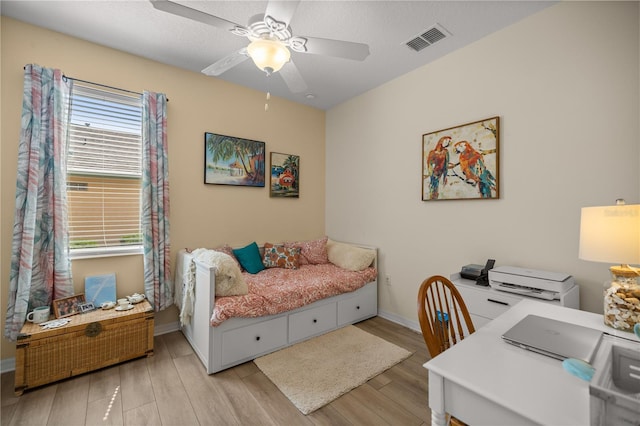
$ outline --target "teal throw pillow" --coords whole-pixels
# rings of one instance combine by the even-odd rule
[[[233,249],[234,254],[244,269],[251,274],[255,274],[265,269],[257,244],[254,242],[244,247],[239,249]]]

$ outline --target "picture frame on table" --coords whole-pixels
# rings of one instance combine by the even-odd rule
[[[96,306],[100,306],[106,302],[116,302],[116,274],[114,273],[100,275],[88,276],[85,277],[85,292],[84,292],[87,303],[91,302]]]
[[[207,132],[204,133],[204,184],[210,184],[244,186],[261,187],[265,186],[265,142]]]
[[[500,126],[500,118],[497,116],[424,134],[422,138],[422,201],[447,200],[497,199],[500,195],[499,158]]]
[[[79,306],[86,303],[84,292],[80,294],[74,295],[69,297],[57,299],[53,301],[53,305],[54,313],[56,318],[61,318],[71,316],[82,312]]]
[[[82,303],[78,305],[78,307],[79,313],[83,313],[90,312],[96,309],[96,308],[93,302],[85,302],[87,303]]]
[[[275,152],[270,152],[270,196],[276,198],[299,198],[300,157],[298,155],[286,154]]]

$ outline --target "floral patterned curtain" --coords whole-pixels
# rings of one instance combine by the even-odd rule
[[[168,151],[167,146],[167,100],[165,95],[146,91],[143,94],[143,170],[142,193],[142,227],[144,246],[144,284],[146,296],[157,312],[173,305],[173,287],[170,272],[170,245]]]
[[[54,299],[70,296],[74,294],[69,253],[66,182],[66,164],[68,141],[69,101],[72,83],[65,78],[60,70],[43,68],[36,65],[27,65],[24,70],[23,104],[18,156],[15,215],[13,233],[9,291],[5,329],[5,338],[15,341],[29,311],[35,307],[50,305]]]

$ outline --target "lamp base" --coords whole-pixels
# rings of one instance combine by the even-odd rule
[[[604,296],[604,323],[609,326],[618,330],[633,332],[634,326],[640,323],[640,283],[638,283],[638,273],[637,269],[633,269],[626,265],[612,266],[610,269],[613,278],[611,282],[605,283]]]

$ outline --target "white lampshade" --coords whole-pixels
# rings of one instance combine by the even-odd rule
[[[579,248],[579,258],[584,260],[614,264],[640,264],[640,205],[614,205],[616,206],[586,207],[581,209],[580,241]]]
[[[287,47],[282,43],[280,41],[267,39],[256,39],[248,45],[247,50],[250,56],[258,68],[270,74],[271,73],[279,71],[285,63],[289,61],[290,57],[290,53]]]

